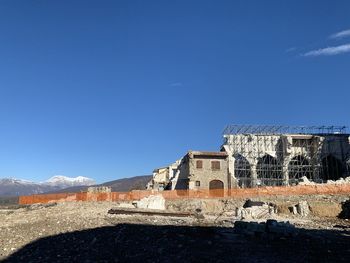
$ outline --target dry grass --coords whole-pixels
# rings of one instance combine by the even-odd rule
[[[332,202],[312,201],[313,202],[309,202],[310,209],[311,211],[314,216],[323,217],[337,217],[340,213],[342,211],[341,204]]]

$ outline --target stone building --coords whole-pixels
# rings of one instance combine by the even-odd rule
[[[150,189],[156,189],[160,190],[169,189],[175,190],[184,189],[217,189],[230,188],[230,178],[228,170],[228,155],[224,152],[211,152],[189,151],[184,157],[175,163],[167,167],[157,169],[154,171],[152,180],[148,183],[147,188]]]
[[[205,189],[241,187],[296,185],[300,179],[305,176],[311,181],[321,183],[330,180],[337,180],[343,177],[350,176],[350,139],[345,127],[328,126],[310,127],[270,126],[238,125],[230,125],[225,128],[223,135],[224,141],[221,147],[221,152],[206,152],[190,151],[184,157],[168,167],[157,169],[153,175],[153,179],[148,185],[148,189]]]
[[[230,188],[230,177],[228,171],[228,157],[227,153],[223,152],[212,152],[190,151],[184,157],[179,167],[178,177],[174,178],[171,183],[173,185],[173,189],[198,189],[202,188],[207,189],[213,189]]]

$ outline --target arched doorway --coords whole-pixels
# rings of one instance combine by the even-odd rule
[[[224,195],[224,183],[222,181],[218,180],[213,180],[209,182],[209,190],[210,196],[215,197],[223,197]]]
[[[242,187],[243,188],[247,187],[251,187],[251,168],[250,164],[247,159],[243,156],[239,154],[235,154],[237,155],[234,155],[235,160],[234,165],[234,173],[235,177],[238,181],[238,186]]]
[[[301,177],[305,176],[309,179],[313,179],[313,172],[312,165],[310,165],[310,163],[307,159],[307,158],[301,155],[299,155],[291,159],[288,166],[289,182],[289,184],[296,184],[299,180]]]
[[[341,178],[343,169],[342,170],[342,165],[341,161],[336,158],[332,155],[328,155],[322,159],[322,171],[321,178],[323,181],[330,180],[337,180]]]
[[[258,162],[256,168],[258,181],[258,185],[267,186],[271,186],[282,185],[283,181],[283,179],[282,166],[278,163],[277,159],[267,154],[262,157],[258,159]]]
[[[210,190],[214,189],[212,190],[217,189],[223,189],[224,187],[224,183],[222,181],[218,180],[212,180],[211,182],[210,180],[209,187]]]

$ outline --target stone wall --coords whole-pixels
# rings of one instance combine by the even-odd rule
[[[192,155],[189,159],[189,189],[210,189],[210,182],[214,180],[220,180],[223,184],[223,188],[226,189],[230,188],[228,174],[228,165],[227,158],[210,157],[200,156],[196,157]],[[212,162],[219,162],[220,169],[212,169]],[[202,168],[197,168],[196,164],[197,160],[202,162]]]

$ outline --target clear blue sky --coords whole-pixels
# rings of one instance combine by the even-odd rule
[[[213,1],[195,0],[172,1],[138,1],[134,0],[116,1],[30,1],[0,0],[0,177],[12,177],[41,181],[57,174],[92,177],[99,182],[151,173],[153,168],[171,163],[190,150],[218,150],[222,141],[221,132],[226,124],[286,124],[295,125],[322,124],[349,125],[350,77],[350,26],[350,1]]]

